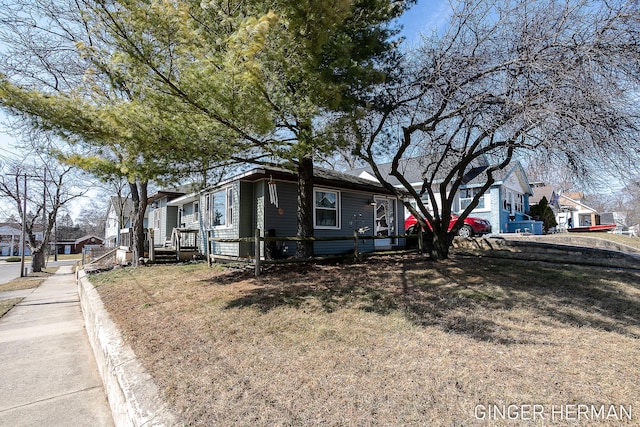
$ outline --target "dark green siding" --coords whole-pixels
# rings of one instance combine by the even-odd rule
[[[250,237],[254,236],[255,230],[255,198],[255,193],[254,184],[249,182],[239,182],[239,196],[235,201],[236,206],[234,207],[239,214],[239,237]],[[253,255],[253,245],[250,243],[240,243],[239,252],[239,256],[249,256]]]
[[[253,237],[256,229],[260,229],[262,237],[269,233],[279,237],[295,237],[297,233],[297,183],[278,181],[276,187],[278,202],[277,207],[271,199],[267,179],[255,182],[234,182],[232,185],[234,189],[234,219],[233,226],[228,228],[217,227],[212,230],[214,236],[224,238]],[[370,203],[374,198],[374,194],[363,192],[327,188],[325,189],[340,192],[340,229],[314,229],[314,236],[319,237],[352,237],[354,230],[369,228],[365,232],[359,234],[358,247],[361,252],[374,252],[374,241],[370,238],[374,233],[374,207]],[[212,254],[249,257],[254,256],[254,243],[212,243]],[[350,253],[355,249],[353,240],[314,242],[314,250],[317,255]],[[398,200],[396,216],[396,230],[402,230],[404,221],[404,209]],[[282,249],[286,248],[286,253],[290,255],[296,254],[296,242],[278,242],[277,246]],[[260,253],[265,253],[264,243]],[[204,203],[204,195],[201,199],[202,207]]]

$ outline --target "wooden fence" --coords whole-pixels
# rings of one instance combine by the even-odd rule
[[[422,252],[423,242],[422,231],[417,235],[372,236],[364,236],[359,234],[356,229],[351,236],[319,237],[300,238],[302,237],[263,237],[260,229],[256,229],[254,237],[236,238],[219,238],[211,237],[211,231],[207,232],[207,236],[206,255],[209,263],[211,263],[210,242],[227,243],[254,243],[254,253],[255,277],[261,274],[261,264],[297,263],[333,259],[344,258],[344,255],[304,258],[273,260],[262,259],[261,242],[269,243],[272,242],[310,242],[333,241],[353,241],[353,257],[357,260],[361,258],[361,252],[359,251],[358,242],[366,240],[405,239],[417,238],[418,242],[418,250]]]

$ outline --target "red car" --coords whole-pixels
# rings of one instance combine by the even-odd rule
[[[490,222],[484,219],[472,217],[468,217],[464,219],[464,225],[458,230],[458,235],[462,237],[471,237],[475,235],[481,235],[491,233],[491,226]],[[417,219],[412,215],[411,215],[405,219],[405,226],[406,234],[413,234],[417,233]],[[456,215],[452,215],[449,225],[448,231],[450,231],[459,217]]]

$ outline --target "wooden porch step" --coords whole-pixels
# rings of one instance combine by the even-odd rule
[[[162,263],[178,263],[178,256],[177,251],[169,248],[155,248],[154,251],[154,259],[153,263],[159,264]]]

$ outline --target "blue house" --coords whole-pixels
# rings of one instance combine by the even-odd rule
[[[477,207],[471,212],[470,216],[482,218],[491,222],[494,233],[503,233],[526,232],[537,234],[542,234],[542,222],[533,220],[528,216],[530,198],[534,194],[525,172],[520,162],[515,162],[508,168],[494,173],[495,182],[481,198]],[[461,188],[456,199],[457,207],[456,211],[461,212],[468,204],[478,190],[484,183],[483,177],[477,176]]]
[[[535,234],[542,234],[542,222],[532,221],[527,214],[529,210],[529,198],[534,194],[525,172],[520,162],[514,162],[506,169],[494,172],[495,182],[481,197],[477,206],[469,216],[485,219],[491,223],[493,233],[529,232]],[[461,213],[469,204],[485,183],[485,176],[482,172],[486,170],[489,165],[485,159],[481,158],[470,165],[466,172],[464,181],[454,199],[453,206],[454,213]],[[406,159],[400,166],[404,177],[418,192],[422,186],[424,181],[423,175],[427,161],[423,158]],[[385,175],[387,181],[398,188],[402,188],[401,183],[394,177],[389,174],[392,164],[382,164],[377,167]],[[350,171],[358,177],[378,182],[370,167],[366,167]],[[426,194],[422,201],[433,213],[433,208]]]

